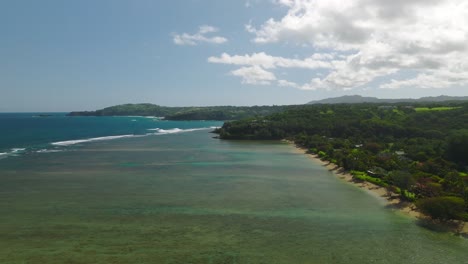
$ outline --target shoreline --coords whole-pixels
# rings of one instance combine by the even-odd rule
[[[385,188],[366,181],[356,181],[350,173],[337,165],[328,161],[323,161],[315,154],[308,153],[307,150],[298,146],[294,142],[287,140],[281,140],[293,146],[296,153],[304,154],[312,161],[319,164],[330,172],[336,177],[343,181],[353,185],[364,190],[369,194],[377,198],[385,203],[385,207],[392,210],[403,214],[416,220],[425,221],[424,225],[431,229],[442,229],[448,232],[450,232],[463,237],[468,238],[468,223],[464,222],[463,224],[442,226],[432,224],[427,222],[428,217],[417,210],[415,204],[410,202],[404,201],[401,199],[400,195],[390,192]]]

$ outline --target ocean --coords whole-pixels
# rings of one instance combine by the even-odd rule
[[[27,153],[36,152],[43,153],[64,151],[70,146],[82,143],[133,137],[142,137],[146,136],[188,132],[196,130],[212,130],[217,126],[223,125],[220,121],[203,121],[179,122],[162,120],[157,117],[134,117],[130,116],[114,117],[69,117],[64,113],[0,113],[0,158],[10,156],[16,156]]]
[[[200,121],[195,122],[163,121],[153,118],[131,117],[66,117],[62,114],[46,117],[37,117],[33,114],[1,114],[1,148],[3,154],[0,160],[0,263],[319,263],[455,263],[468,263],[468,241],[447,232],[434,232],[420,226],[417,221],[385,206],[384,201],[339,179],[321,165],[300,154],[290,145],[276,141],[226,141],[213,138],[212,127],[220,126],[222,122]]]

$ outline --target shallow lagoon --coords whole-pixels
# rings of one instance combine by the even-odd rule
[[[410,218],[385,208],[383,202],[362,190],[341,181],[321,166],[312,162],[305,155],[297,154],[291,146],[277,142],[254,142],[222,141],[215,139],[206,130],[187,133],[96,142],[76,146],[64,152],[52,153],[34,153],[0,160],[0,263],[337,263],[468,263],[468,240],[445,233],[436,233],[420,227]]]

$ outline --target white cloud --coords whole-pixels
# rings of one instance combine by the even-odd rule
[[[244,5],[246,8],[250,8],[256,5],[257,5],[263,1],[266,1],[264,0],[245,0]],[[270,1],[272,0],[268,0]]]
[[[319,54],[315,54],[305,59],[291,59],[282,57],[272,56],[262,52],[258,53],[254,53],[251,55],[234,55],[232,56],[226,53],[221,54],[219,57],[209,57],[208,61],[212,63],[216,63],[243,66],[247,66],[231,72],[234,75],[242,78],[242,83],[251,84],[257,84],[268,85],[273,84],[284,87],[288,87],[304,89],[310,89],[308,85],[303,87],[293,82],[285,80],[276,80],[276,78],[270,78],[276,76],[271,72],[265,71],[280,68],[315,69],[331,69],[336,67],[335,63],[340,64],[340,61],[334,60],[336,55],[327,53]]]
[[[412,78],[401,80],[397,80],[393,79],[389,82],[380,86],[380,88],[385,89],[396,89],[410,87],[417,87],[425,89],[436,88],[447,88],[455,86],[466,85],[468,84],[468,73],[463,73],[443,72],[439,71],[434,73],[421,73],[416,76]]]
[[[468,1],[461,0],[285,0],[275,0],[274,3],[283,6],[288,12],[280,19],[270,18],[257,27],[251,24],[246,26],[246,30],[254,35],[252,42],[260,44],[286,43],[290,45],[305,45],[315,51],[315,55],[302,60],[271,56],[262,52],[249,55],[235,55],[223,54],[219,57],[210,57],[209,62],[245,66],[254,66],[258,69],[299,68],[311,70],[311,82],[301,85],[284,85],[291,81],[283,80],[274,84],[305,89],[349,89],[367,85],[378,78],[385,83],[379,87],[389,89],[409,87],[430,88],[445,88],[468,83],[468,27]],[[392,75],[399,72],[415,73],[413,78],[398,80],[389,80]],[[314,71],[319,68],[328,70],[324,76],[318,76]],[[404,77],[409,74],[399,74]]]
[[[303,60],[295,59],[290,59],[282,57],[277,57],[269,55],[263,52],[258,53],[254,53],[251,55],[234,55],[232,56],[226,53],[222,53],[220,57],[209,57],[208,61],[212,63],[218,63],[235,65],[239,65],[260,66],[266,69],[270,69],[279,67],[286,68],[303,68],[307,69],[328,68],[332,68],[332,62],[323,59],[330,59],[334,57],[332,54],[315,54],[312,56]]]
[[[296,83],[285,80],[278,80],[277,85],[282,87],[286,87],[299,88],[299,85]]]
[[[265,70],[261,67],[257,65],[253,65],[255,66],[242,67],[239,69],[231,71],[231,75],[236,76],[241,78],[243,84],[260,85],[275,85],[283,87],[289,87],[303,89],[299,85],[293,82],[287,81],[288,80],[277,79],[274,73]]]
[[[207,34],[219,32],[218,28],[206,25],[204,25],[199,27],[199,31],[197,33],[193,34],[184,33],[180,34],[173,34],[173,40],[175,44],[180,45],[189,45],[193,46],[203,42],[206,43],[217,44],[221,44],[229,41],[225,38],[220,36],[207,36]]]
[[[242,78],[242,83],[249,84],[263,85],[267,85],[271,84],[271,82],[276,80],[276,78],[274,74],[270,72],[265,70],[258,66],[253,66],[249,67],[243,67],[239,69],[232,71],[231,74]]]

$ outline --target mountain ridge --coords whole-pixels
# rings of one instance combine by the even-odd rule
[[[427,102],[435,102],[458,101],[468,101],[468,96],[449,96],[445,95],[435,96],[422,97],[417,99],[410,98],[390,99],[383,99],[375,97],[366,97],[359,95],[346,95],[344,96],[336,97],[319,100],[311,101],[305,104],[346,104],[369,103],[402,103],[406,102],[410,103]]]

